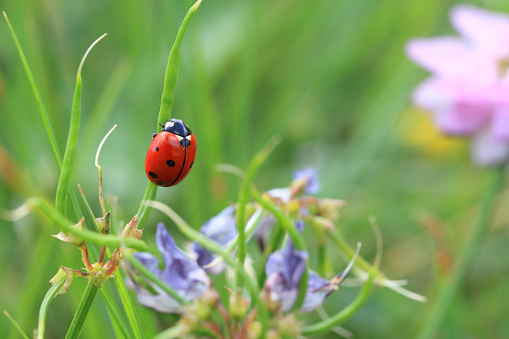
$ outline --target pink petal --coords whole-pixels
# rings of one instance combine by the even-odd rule
[[[405,51],[408,57],[421,66],[432,72],[436,72],[440,75],[455,75],[470,74],[472,70],[471,52],[464,43],[454,37],[438,37],[440,38],[420,39],[413,39],[409,41],[405,47]]]
[[[475,134],[485,126],[489,119],[491,114],[491,106],[486,104],[476,104],[460,102],[456,102],[450,106],[448,110],[436,112],[435,117],[436,122],[439,129],[448,134],[457,135],[468,135]]]
[[[474,161],[483,166],[496,166],[509,159],[509,142],[501,142],[493,139],[488,131],[485,130],[477,134],[473,140],[472,149],[472,154]]]
[[[503,142],[509,142],[509,106],[505,106],[500,108],[494,113],[491,124],[491,128],[490,133],[494,139]]]
[[[492,12],[470,5],[460,5],[455,7],[451,12],[450,19],[457,31],[468,38],[480,49],[484,51],[487,55],[491,55],[495,59],[509,56],[509,16],[504,14]]]

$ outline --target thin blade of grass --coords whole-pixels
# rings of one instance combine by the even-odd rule
[[[28,335],[25,333],[19,325],[12,317],[8,312],[4,310],[4,314],[11,322],[18,331],[23,338],[25,339],[29,339]]]
[[[99,291],[102,297],[113,325],[119,330],[126,339],[132,338],[124,324],[116,308],[115,304],[110,301],[111,297],[107,289],[103,288]]]
[[[43,122],[51,143],[55,156],[60,167],[62,167],[62,157],[57,143],[55,134],[51,125],[47,111],[43,102],[38,88],[29,65],[21,46],[19,42],[12,26],[5,12],[3,12],[4,17],[17,48],[20,57],[24,68],[27,75],[35,97],[40,111]]]

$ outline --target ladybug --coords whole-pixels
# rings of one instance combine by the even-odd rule
[[[176,119],[171,119],[162,126],[162,132],[153,134],[153,139],[146,156],[145,168],[148,179],[156,185],[166,187],[175,185],[182,181],[190,171],[194,164],[196,152],[196,140],[190,129],[182,120]]]

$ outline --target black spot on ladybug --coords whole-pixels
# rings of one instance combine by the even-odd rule
[[[156,185],[164,187],[168,187],[169,185],[169,183],[163,180],[159,180],[155,181]]]
[[[173,167],[175,166],[175,162],[172,160],[167,160],[166,163],[169,167]]]
[[[194,164],[194,160],[190,165],[190,170],[193,166]]]
[[[157,133],[153,133],[152,139],[153,138],[154,139],[156,137]]]
[[[190,142],[187,138],[183,138],[180,142],[180,143],[183,148],[187,148],[189,147],[191,143]]]
[[[149,175],[153,178],[155,179],[158,178],[157,174],[156,174],[153,172],[149,172]]]
[[[158,151],[159,151],[159,147],[155,147],[155,150]]]

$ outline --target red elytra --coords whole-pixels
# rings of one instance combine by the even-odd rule
[[[183,121],[178,119],[170,119],[164,126],[161,132],[155,135],[147,153],[145,165],[146,174],[149,180],[156,185],[166,187],[175,185],[182,181],[190,171],[194,164],[196,153],[196,139],[194,135]]]

